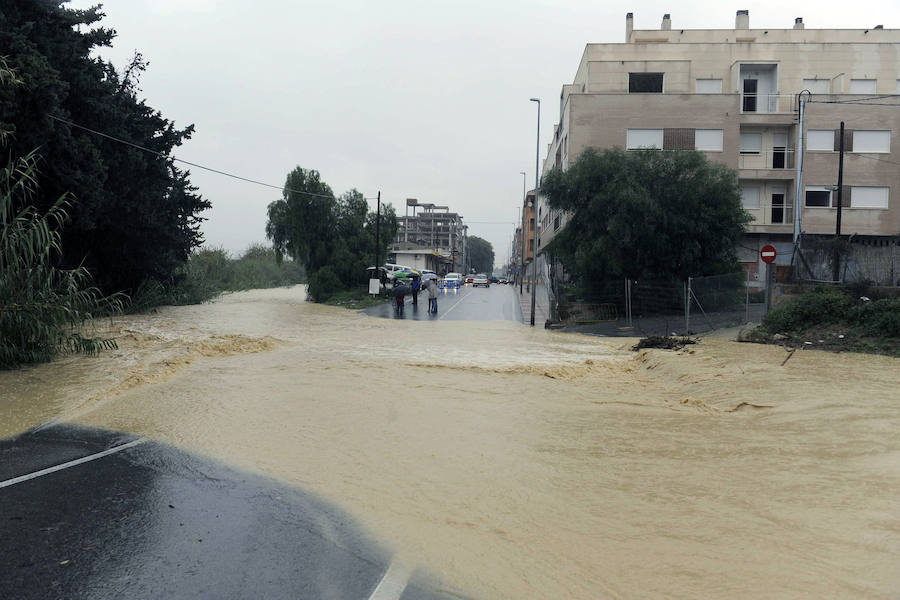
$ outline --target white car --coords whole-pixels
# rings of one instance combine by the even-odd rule
[[[449,273],[444,276],[442,283],[442,287],[461,287],[463,280],[462,275],[458,273]]]

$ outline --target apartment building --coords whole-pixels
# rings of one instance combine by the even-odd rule
[[[877,244],[896,243],[900,230],[900,31],[876,25],[869,29],[806,29],[801,17],[788,29],[751,29],[749,11],[737,11],[734,30],[686,30],[674,28],[671,16],[664,15],[659,30],[634,30],[632,12],[626,16],[624,43],[587,44],[572,83],[561,87],[558,120],[542,169],[565,168],[587,147],[696,149],[738,171],[742,189],[743,205],[754,218],[739,251],[740,261],[755,275],[760,267],[758,248],[772,242],[779,250],[778,264],[791,264],[795,238],[834,235],[837,210],[839,123],[845,121],[842,203],[842,233]],[[566,223],[567,215],[550,209],[542,199],[538,207],[540,249],[546,246]],[[805,110],[802,135],[798,116],[801,91]],[[797,185],[802,160],[802,189]]]
[[[407,199],[405,215],[399,218],[398,232],[389,251],[399,262],[403,256],[406,261],[412,260],[418,265],[435,270],[441,273],[462,270],[466,262],[468,226],[463,223],[462,216],[449,210],[448,206],[439,206],[432,203],[420,203],[415,199]]]

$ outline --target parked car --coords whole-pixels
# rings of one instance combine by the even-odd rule
[[[477,274],[472,277],[472,283],[473,287],[483,286],[488,287],[490,286],[490,282],[486,274]]]

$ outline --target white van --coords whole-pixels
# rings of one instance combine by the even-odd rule
[[[389,278],[395,273],[401,271],[410,271],[414,270],[412,267],[390,263],[385,263],[384,268]]]

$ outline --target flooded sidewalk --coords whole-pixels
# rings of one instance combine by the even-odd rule
[[[101,324],[119,338],[120,349],[97,357],[67,357],[52,364],[0,374],[2,435],[8,436],[51,419],[146,437],[262,475],[330,501],[374,534],[386,548],[474,598],[887,598],[900,592],[900,413],[897,409],[900,361],[880,356],[799,352],[783,366],[784,349],[708,338],[682,352],[629,351],[635,341],[560,333],[507,321],[432,321],[375,319],[346,310],[305,303],[302,289],[237,292],[207,305],[163,308],[155,314],[125,317]]]

